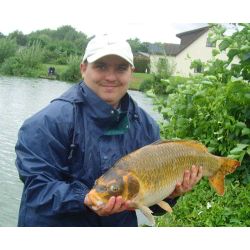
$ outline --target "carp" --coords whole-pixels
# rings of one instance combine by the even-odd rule
[[[204,145],[197,141],[189,140],[161,140],[143,147],[123,157],[114,164],[109,170],[96,180],[94,187],[89,192],[88,197],[94,205],[93,207],[103,205],[107,203],[110,197],[115,196],[122,196],[124,200],[130,200],[134,208],[139,209],[149,220],[154,225],[155,223],[154,218],[149,207],[156,204],[168,212],[172,211],[170,205],[163,200],[170,195],[174,190],[177,183],[182,182],[185,170],[191,169],[192,165],[202,166],[203,172],[203,176],[207,176],[211,185],[219,195],[224,195],[224,183],[225,175],[232,173],[240,165],[240,161],[214,155],[208,152],[208,150]]]

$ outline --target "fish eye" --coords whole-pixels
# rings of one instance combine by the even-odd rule
[[[118,186],[113,184],[113,185],[110,186],[110,191],[115,193],[119,191],[119,187]]]

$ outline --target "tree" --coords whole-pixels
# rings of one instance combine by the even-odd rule
[[[17,30],[13,32],[8,35],[8,38],[13,39],[15,39],[17,44],[21,46],[25,46],[27,43],[27,36],[25,35],[20,31]]]
[[[128,43],[129,43],[133,52],[133,53],[140,52],[148,52],[147,43],[141,43],[141,41],[137,38],[133,39],[128,39]]]

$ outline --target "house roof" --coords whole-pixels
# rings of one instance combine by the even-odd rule
[[[180,44],[166,43],[164,45],[166,55],[170,56],[174,56],[177,55],[180,49]]]
[[[209,27],[207,26],[203,27],[198,29],[192,30],[177,34],[176,36],[181,39],[181,42],[178,53],[177,54],[179,53],[187,47],[196,40],[202,35],[208,31],[209,29]]]
[[[158,44],[159,43],[155,44],[149,44],[148,46],[148,50],[149,54],[163,55],[165,54],[163,45],[162,44]]]
[[[168,43],[160,44],[149,44],[148,48],[149,54],[164,55],[171,56],[175,56],[177,55],[192,43],[209,30],[209,27],[207,26],[201,28],[184,32],[177,34],[176,36],[181,39],[181,43],[179,44]]]

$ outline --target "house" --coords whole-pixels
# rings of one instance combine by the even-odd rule
[[[180,44],[164,43],[166,44],[151,44],[148,49],[149,51],[148,55],[150,58],[150,68],[151,72],[156,72],[157,68],[156,66],[158,61],[162,58],[167,58],[170,64],[173,68],[173,75],[189,76],[189,75],[201,72],[203,70],[199,67],[194,69],[190,69],[191,62],[198,59],[205,62],[212,59],[212,50],[216,47],[210,43],[208,39],[209,27],[207,26],[201,28],[180,33],[176,35],[180,40]],[[217,58],[224,60],[228,59],[225,52],[224,52],[218,55]]]

